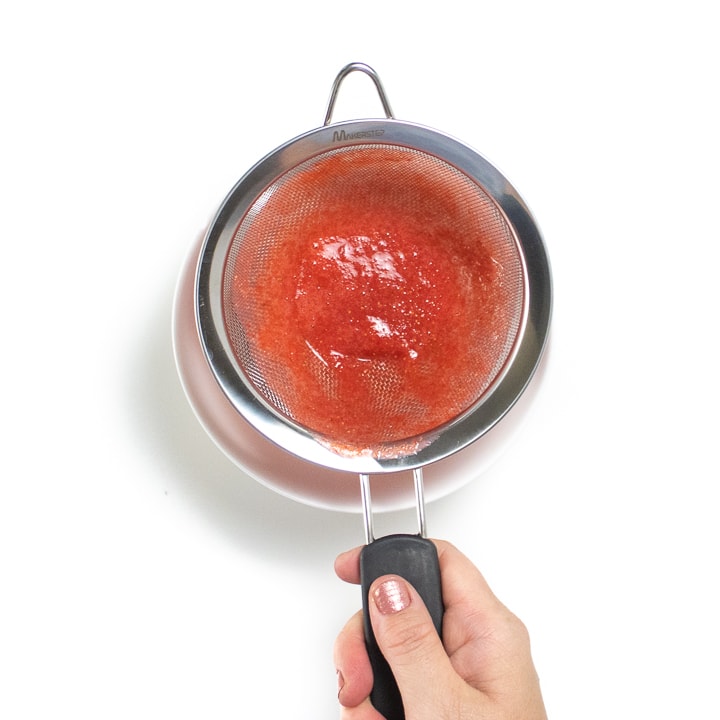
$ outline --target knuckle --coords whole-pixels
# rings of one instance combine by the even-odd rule
[[[432,640],[438,636],[432,625],[419,619],[405,616],[407,617],[399,618],[385,638],[383,650],[397,662],[402,662],[404,658],[414,663],[422,660],[423,657],[429,657],[433,646]]]

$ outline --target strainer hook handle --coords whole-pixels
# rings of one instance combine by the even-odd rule
[[[355,62],[347,65],[339,72],[333,84],[331,91],[324,123],[325,127],[330,124],[340,86],[345,78],[352,72],[362,72],[370,77],[373,81],[377,91],[384,110],[385,114],[388,119],[393,119],[393,114],[385,92],[379,77],[375,70],[366,64]]]

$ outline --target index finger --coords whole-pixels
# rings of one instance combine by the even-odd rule
[[[359,562],[360,554],[364,546],[360,546],[344,552],[336,558],[334,566],[337,576],[342,580],[349,583],[360,584],[360,566]]]

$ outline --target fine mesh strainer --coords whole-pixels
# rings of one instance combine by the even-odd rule
[[[231,191],[213,221],[202,247],[196,278],[196,319],[207,363],[229,401],[252,426],[278,446],[307,461],[360,475],[367,543],[361,560],[364,603],[370,583],[389,571],[405,576],[424,596],[440,633],[443,610],[435,545],[425,539],[421,467],[459,451],[490,430],[518,400],[537,367],[548,332],[551,301],[550,271],[542,239],[528,210],[509,182],[486,160],[457,140],[431,129],[394,119],[379,79],[370,67],[355,63],[344,68],[335,81],[324,125],[279,147],[254,166]],[[374,540],[368,487],[371,474],[413,469],[421,535],[395,535]],[[330,123],[340,82],[352,71],[362,71],[375,82],[387,118]],[[372,702],[390,720],[404,716],[400,697],[366,620],[366,634],[375,676]]]

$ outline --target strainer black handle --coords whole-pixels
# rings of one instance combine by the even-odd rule
[[[438,635],[442,638],[442,623],[444,611],[441,587],[441,580],[437,550],[433,542],[418,535],[396,534],[377,539],[365,546],[360,557],[360,570],[363,601],[365,638],[374,678],[371,700],[374,707],[388,720],[404,720],[405,714],[401,696],[390,667],[381,652],[372,629],[369,614],[369,588],[375,580],[385,575],[397,575],[408,581],[420,594],[430,614]]]

